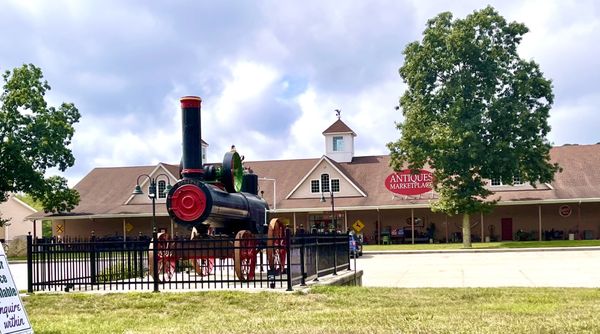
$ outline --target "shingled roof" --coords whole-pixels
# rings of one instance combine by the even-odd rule
[[[558,162],[564,171],[555,175],[555,181],[550,184],[541,184],[535,189],[530,186],[505,187],[493,189],[497,193],[493,196],[501,200],[500,205],[524,204],[529,203],[588,201],[600,203],[600,144],[553,147],[550,153],[552,162]],[[67,216],[105,216],[150,214],[151,204],[126,204],[136,183],[137,175],[152,173],[158,166],[95,168],[75,186],[81,197],[81,203]],[[384,183],[387,176],[393,172],[389,165],[390,158],[386,155],[356,157],[349,163],[332,162],[341,173],[361,190],[366,196],[341,197],[336,196],[335,203],[338,210],[359,210],[380,208],[427,207],[437,194],[431,192],[418,196],[405,196],[395,195],[385,188]],[[309,159],[278,160],[264,161],[247,161],[243,164],[259,176],[259,184],[268,202],[272,203],[273,191],[276,187],[276,209],[283,212],[328,210],[329,203],[322,203],[314,198],[285,198],[289,193],[299,184],[322,158]],[[179,174],[179,165],[160,164],[176,178]],[[157,204],[157,215],[166,215],[165,205]],[[36,213],[31,219],[44,217],[43,213]],[[276,186],[269,184],[275,178]]]
[[[350,133],[354,136],[356,136],[356,133],[351,129],[340,119],[339,119],[330,126],[322,133],[323,135],[327,134],[346,133]]]

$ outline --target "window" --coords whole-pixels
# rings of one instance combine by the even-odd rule
[[[331,182],[331,188],[333,192],[339,192],[340,190],[340,184],[339,179],[332,179]]]
[[[161,180],[157,182],[158,188],[158,198],[166,198],[165,190],[166,188],[166,182],[163,180]]]
[[[320,193],[320,184],[319,180],[311,180],[311,193]]]
[[[329,174],[321,174],[321,192],[328,192],[330,191],[329,178]]]
[[[506,185],[497,178],[490,180],[490,185],[493,186],[501,186]],[[523,185],[523,183],[521,180],[520,176],[514,176],[513,179],[513,185],[517,186],[518,185]]]
[[[341,136],[334,136],[333,139],[333,151],[338,152],[340,152],[344,150],[344,144],[343,137]]]

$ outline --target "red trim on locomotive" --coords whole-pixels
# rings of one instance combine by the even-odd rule
[[[181,173],[184,174],[202,174],[204,173],[204,169],[182,169]]]
[[[196,186],[191,184],[187,184],[176,189],[171,198],[171,209],[178,218],[184,221],[193,221],[199,218],[205,211],[207,203],[206,193]]]
[[[202,101],[200,97],[194,96],[186,96],[181,98],[180,97],[181,107],[182,108],[200,108],[201,102]]]

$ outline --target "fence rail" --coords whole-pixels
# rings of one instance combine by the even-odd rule
[[[287,229],[284,240],[274,240],[262,235],[241,239],[214,237],[190,240],[176,239],[165,239],[155,233],[152,240],[114,240],[110,241],[88,240],[63,240],[33,239],[30,235],[27,241],[28,292],[41,291],[146,290],[154,291],[196,289],[275,288],[291,290],[293,285],[305,285],[307,280],[314,279],[349,268],[349,253],[348,236],[344,234],[313,234],[291,235]]]

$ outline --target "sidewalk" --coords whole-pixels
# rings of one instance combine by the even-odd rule
[[[363,254],[417,254],[456,253],[491,253],[520,252],[542,252],[565,251],[600,251],[600,246],[584,246],[580,247],[553,247],[531,248],[491,248],[487,249],[483,248],[459,249],[450,249],[428,250],[387,250],[363,251]]]

